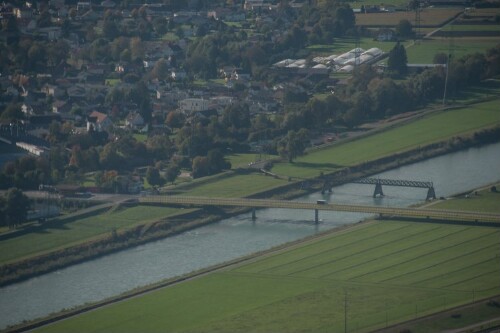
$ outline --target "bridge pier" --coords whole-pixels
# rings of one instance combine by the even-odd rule
[[[252,208],[252,220],[255,221],[256,219],[256,209],[254,208]]]
[[[436,196],[435,191],[433,186],[432,186],[428,188],[427,197],[426,195],[426,200],[428,200],[432,199],[432,200],[436,199]]]
[[[373,198],[377,197],[377,195],[384,196],[383,190],[382,189],[382,185],[379,181],[377,184],[376,182],[375,189],[373,194]]]
[[[325,180],[325,183],[324,181],[322,189],[321,194],[323,194],[327,191],[329,192],[327,193],[332,193],[332,187],[333,187],[331,182],[329,180]]]
[[[315,223],[318,224],[319,222],[319,213],[318,209],[315,209]]]

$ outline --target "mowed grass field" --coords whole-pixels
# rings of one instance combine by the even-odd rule
[[[37,332],[266,332],[343,332],[345,320],[348,332],[365,332],[375,328],[410,319],[500,293],[500,258],[500,228],[468,225],[453,225],[394,221],[377,221],[355,226],[254,260],[248,263],[182,283],[40,328]],[[479,197],[498,202],[493,211],[500,212],[500,194],[483,194]],[[448,208],[462,206],[462,201],[450,202],[442,206]],[[469,206],[475,209],[482,207],[479,199]]]
[[[341,167],[348,166],[419,146],[442,140],[454,135],[475,130],[488,125],[500,124],[500,104],[499,100],[495,100],[469,106],[464,108],[451,110],[434,114],[393,129],[357,140],[324,149],[320,149],[309,153],[296,159],[294,163],[276,163],[272,170],[275,174],[297,177],[307,177],[318,176],[321,171],[330,172]]]
[[[476,53],[483,53],[487,50],[494,47],[500,43],[500,42],[498,37],[456,37],[452,39],[448,38],[432,37],[434,38],[428,39],[420,40],[418,44],[413,44],[406,48],[408,63],[420,64],[433,63],[434,56],[438,53],[442,53],[449,54],[452,50],[452,55],[456,60],[467,54]]]
[[[48,226],[37,232],[30,233],[0,241],[0,264],[5,264],[20,259],[65,247],[95,238],[111,235],[112,230],[118,231],[133,227],[140,224],[146,224],[180,212],[177,208],[151,206],[135,206],[105,213],[81,219],[61,225]]]
[[[413,24],[415,21],[415,11],[397,12],[366,13],[360,13],[356,14],[356,24],[360,26],[389,26],[394,27],[402,20],[407,20]],[[441,25],[454,16],[463,11],[461,8],[424,8],[421,12],[420,16],[421,18],[421,26],[429,26],[436,27]]]

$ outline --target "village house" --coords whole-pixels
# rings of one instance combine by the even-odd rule
[[[53,102],[52,107],[52,112],[57,113],[67,113],[71,110],[72,106],[72,103],[68,101],[58,100],[57,100]]]
[[[105,131],[114,125],[107,115],[97,111],[94,111],[88,116],[87,121],[87,131],[90,131],[92,127],[94,131],[99,132]]]
[[[125,120],[125,125],[133,130],[136,130],[143,127],[145,123],[144,119],[143,118],[140,114],[135,112],[130,112],[132,113],[129,113]]]

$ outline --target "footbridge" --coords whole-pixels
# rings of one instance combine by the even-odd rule
[[[195,197],[194,197],[188,196],[147,196],[138,198],[141,203],[155,203],[169,205],[182,205],[232,207],[247,207],[252,208],[252,219],[256,218],[255,208],[274,208],[305,209],[314,210],[315,214],[315,221],[319,222],[318,215],[319,210],[328,211],[354,212],[361,213],[377,214],[383,217],[432,219],[439,220],[459,221],[468,222],[481,222],[500,223],[500,214],[468,211],[460,211],[429,209],[405,208],[374,206],[326,203],[323,199],[316,202],[306,202],[282,200],[238,198]]]

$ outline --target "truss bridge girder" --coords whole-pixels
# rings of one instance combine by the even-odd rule
[[[410,180],[397,180],[389,179],[367,178],[363,178],[358,180],[353,181],[352,183],[363,184],[374,185],[395,186],[404,187],[427,188],[433,188],[433,182],[418,181]]]

